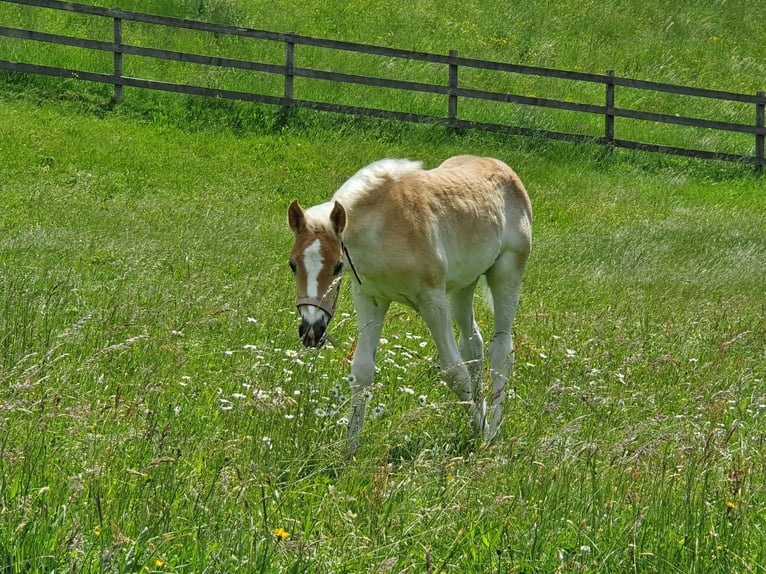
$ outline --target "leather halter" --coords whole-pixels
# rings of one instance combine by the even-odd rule
[[[330,319],[334,316],[339,296],[342,279],[342,275],[338,275],[333,281],[322,297],[307,297],[297,298],[296,303],[296,307],[300,307],[304,305],[311,305],[320,308],[328,314]],[[341,242],[342,249],[357,281],[361,285],[362,281],[351,258],[347,247],[345,243]],[[335,291],[331,304],[326,303],[327,296],[334,287]]]
[[[325,293],[323,297],[309,297],[297,298],[295,306],[299,308],[304,305],[311,305],[319,308],[326,312],[331,319],[334,315],[339,295],[342,276],[338,276],[333,281],[333,282]],[[335,293],[330,304],[326,304],[326,296],[334,287]]]
[[[342,249],[347,259],[355,277],[359,285],[363,284],[362,283],[361,279],[354,264],[352,260],[346,244],[345,242],[341,242]]]

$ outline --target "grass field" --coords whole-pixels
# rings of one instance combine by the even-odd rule
[[[300,112],[285,126],[278,121],[278,110],[131,92],[122,108],[105,110],[100,87],[26,83],[5,76],[0,94],[0,572],[766,572],[766,295],[766,184],[746,167],[689,161],[518,138],[509,138]],[[339,347],[306,353],[299,346],[287,254],[291,240],[284,213],[295,196],[305,205],[322,201],[362,165],[385,156],[411,157],[431,166],[458,152],[498,156],[517,169],[529,189],[535,213],[534,243],[516,326],[517,364],[501,437],[489,447],[473,449],[466,415],[440,381],[433,344],[418,317],[402,306],[394,308],[385,326],[370,417],[356,461],[343,460],[348,364],[356,328],[347,286],[332,331]],[[436,51],[452,47],[489,57],[503,46],[471,39],[441,19],[477,26],[471,38],[487,38],[509,28],[493,17],[469,18],[439,5],[427,35],[408,27],[387,38],[375,3],[344,6],[342,18],[308,4],[304,21],[275,10],[272,26],[308,33]],[[706,17],[706,28],[682,27],[701,42],[717,30],[734,47],[702,66],[700,78],[712,81],[712,70],[733,70],[732,83],[756,90],[765,42],[750,44],[755,21],[739,16],[745,2],[689,7],[689,21]],[[186,2],[185,14],[253,26],[254,13],[227,2]],[[638,77],[658,80],[652,42],[669,31],[646,25],[642,41],[632,46]],[[549,64],[567,68],[578,41],[561,22],[550,37],[556,48]],[[627,13],[616,8],[588,29],[613,51],[604,29],[626,30]],[[664,72],[688,77],[692,48],[679,41]],[[625,5],[657,23],[659,2]],[[572,3],[561,14],[581,22],[587,7]],[[730,68],[733,57],[752,58],[752,73]],[[480,324],[487,326],[492,317],[481,309]]]

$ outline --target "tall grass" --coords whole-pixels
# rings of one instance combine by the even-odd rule
[[[275,109],[136,92],[121,108],[105,109],[98,88],[5,83],[0,95],[0,572],[567,572],[763,572],[766,568],[764,525],[766,317],[766,187],[745,168],[537,141],[299,112],[285,124]],[[286,205],[296,196],[305,204],[323,201],[357,168],[383,156],[413,156],[432,166],[456,152],[500,156],[517,170],[529,188],[535,210],[535,241],[516,327],[516,369],[501,436],[491,447],[473,449],[468,421],[440,379],[434,346],[418,316],[397,306],[386,322],[370,416],[357,461],[342,459],[348,366],[356,324],[346,287],[331,331],[339,346],[311,353],[299,349],[287,255]],[[408,29],[413,49],[474,48],[484,57],[511,47],[475,40],[510,31],[516,18],[529,20],[530,61],[541,57],[542,24],[549,24],[553,66],[581,52],[607,57],[563,32],[586,20],[573,5],[556,16],[533,6],[519,6],[517,15],[483,12],[474,18],[449,6],[401,8],[391,18],[406,27],[386,37],[383,4],[370,3],[332,11],[308,3],[302,15],[273,10],[271,27],[369,41],[360,27],[395,44]],[[688,18],[702,18],[749,55],[761,49],[742,40],[752,26],[734,12],[693,5]],[[260,6],[197,2],[173,5],[176,16],[196,16],[252,25]],[[613,24],[597,19],[583,36],[596,38],[619,21],[638,10],[656,24],[658,6],[604,8]],[[637,69],[650,70],[657,64],[642,45],[634,46]],[[681,41],[665,56],[683,62],[687,56]],[[413,11],[434,24],[423,28],[404,16]],[[486,332],[492,316],[481,309],[478,320]],[[685,25],[688,38],[703,33]],[[621,50],[604,39],[603,50]]]
[[[185,131],[113,115],[102,119],[51,103],[5,100],[2,129],[16,153],[3,155],[2,330],[2,561],[8,571],[290,571],[438,570],[755,571],[763,568],[763,390],[763,189],[761,181],[715,165],[650,162],[629,155],[603,159],[593,150],[475,136],[445,136],[436,128],[415,128],[378,140],[377,121],[333,135],[318,125],[247,138],[222,130]],[[537,206],[535,255],[528,272],[517,330],[517,367],[502,440],[487,450],[471,451],[469,425],[435,370],[435,349],[417,316],[401,308],[386,324],[374,404],[380,412],[366,429],[359,461],[342,461],[347,392],[344,379],[355,328],[347,294],[334,333],[340,348],[307,354],[297,351],[283,208],[294,195],[310,203],[324,199],[343,178],[370,159],[387,155],[422,156],[429,165],[457,151],[500,154],[520,170]]]

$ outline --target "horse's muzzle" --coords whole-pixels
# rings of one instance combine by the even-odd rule
[[[323,346],[325,341],[327,330],[327,321],[323,318],[316,322],[310,323],[304,319],[303,319],[299,328],[299,335],[304,346],[311,348],[319,348]]]

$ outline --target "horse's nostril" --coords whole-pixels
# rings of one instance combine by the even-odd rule
[[[304,346],[311,348],[318,348],[322,346],[324,342],[324,338],[326,331],[326,325],[323,321],[321,322],[311,324],[304,320],[299,327],[299,335]]]

